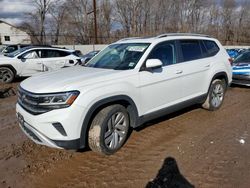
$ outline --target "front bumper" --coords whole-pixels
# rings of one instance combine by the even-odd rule
[[[233,75],[233,78],[232,83],[238,85],[250,86],[250,75]]]
[[[29,113],[25,110],[17,103],[16,109],[19,125],[24,133],[33,141],[38,144],[44,145],[55,148],[74,149],[78,149],[84,147],[80,145],[80,136],[81,130],[84,114],[84,108],[75,105],[65,109],[53,110],[49,112],[39,115],[33,115]],[[55,123],[60,125],[64,132],[54,126]]]

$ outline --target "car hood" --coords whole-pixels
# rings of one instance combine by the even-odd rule
[[[14,59],[13,58],[5,56],[6,55],[0,54],[0,62],[1,64],[4,60],[4,62],[7,61]]]
[[[21,82],[20,86],[24,89],[31,92],[36,93],[48,93],[75,90],[87,85],[92,85],[96,83],[104,82],[111,79],[122,77],[121,72],[127,72],[125,71],[106,69],[94,68],[78,66],[67,68],[56,71],[43,73],[29,78]]]

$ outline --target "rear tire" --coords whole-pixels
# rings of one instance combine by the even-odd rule
[[[210,86],[207,96],[206,100],[202,105],[202,107],[208,110],[213,111],[214,111],[220,108],[224,100],[226,89],[226,85],[225,80],[216,79],[214,80],[213,80]]]
[[[13,80],[15,76],[14,73],[10,68],[6,67],[0,67],[0,82],[3,83],[11,83]]]
[[[128,135],[129,125],[129,117],[126,108],[121,105],[115,104],[117,105],[112,105],[104,108],[100,111],[97,114],[94,118],[91,124],[89,131],[88,140],[89,146],[93,151],[108,155],[112,154],[119,150],[122,147],[126,140]]]

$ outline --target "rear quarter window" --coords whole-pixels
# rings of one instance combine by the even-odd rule
[[[203,40],[204,45],[206,49],[206,56],[209,57],[216,55],[219,51],[219,48],[217,44],[213,41],[207,40]]]
[[[52,58],[61,57],[65,57],[69,55],[70,55],[70,53],[65,51],[57,50],[51,50],[47,49],[49,50],[43,50],[42,55],[43,58]]]

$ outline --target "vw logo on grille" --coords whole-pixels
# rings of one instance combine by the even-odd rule
[[[23,102],[26,98],[26,95],[24,94],[21,95],[21,99]]]

